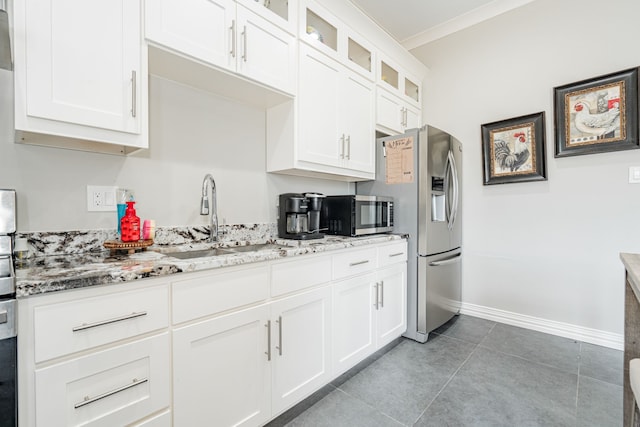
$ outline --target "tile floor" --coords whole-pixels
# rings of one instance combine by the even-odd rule
[[[509,426],[622,426],[622,352],[594,345],[472,317],[461,315],[430,334],[428,342],[423,345],[404,338],[387,352],[379,352],[270,423],[269,427],[311,427],[438,426]]]

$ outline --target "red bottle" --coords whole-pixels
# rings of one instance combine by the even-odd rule
[[[133,206],[135,202],[134,201],[127,202],[127,208],[124,215],[121,219],[121,240],[124,242],[131,242],[140,240],[140,218],[136,216],[136,212]]]

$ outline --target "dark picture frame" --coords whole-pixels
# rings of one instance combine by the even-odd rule
[[[483,169],[484,185],[499,184],[547,180],[545,145],[545,112],[541,112],[481,125],[483,149]]]
[[[638,68],[636,67],[554,88],[555,146],[555,158],[561,157],[591,154],[640,148],[638,137]]]

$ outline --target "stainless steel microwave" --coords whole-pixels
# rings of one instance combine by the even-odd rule
[[[333,235],[356,236],[389,232],[393,231],[394,203],[391,197],[356,195],[340,195],[338,196],[327,196],[324,201],[321,218],[321,227],[326,234]]]

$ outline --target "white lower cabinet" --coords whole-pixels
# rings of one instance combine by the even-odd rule
[[[331,378],[329,334],[330,328],[330,287],[316,290],[176,329],[173,342],[174,380],[174,425],[179,426],[260,426],[276,414],[291,406],[327,382]]]
[[[407,323],[407,296],[406,292],[407,286],[407,267],[406,263],[401,263],[389,268],[379,271],[376,280],[377,287],[376,328],[376,348],[380,348],[394,340],[406,331]]]
[[[333,366],[335,375],[340,375],[370,354],[375,350],[375,313],[374,290],[376,285],[374,273],[360,276],[334,284],[333,289],[333,328],[332,332],[333,350]]]
[[[74,426],[79,425],[106,426],[127,425],[170,405],[170,376],[167,369],[170,365],[170,345],[168,333],[163,334],[133,342],[36,370],[35,375],[35,424],[39,426]]]
[[[341,374],[377,350],[400,336],[406,329],[406,263],[403,262],[392,267],[352,278],[333,285],[333,331],[332,329],[334,375]]]
[[[173,410],[175,426],[258,426],[264,424],[271,416],[270,392],[271,386],[271,372],[268,358],[269,308],[267,304],[176,329],[173,336],[174,392]]]
[[[351,249],[180,275],[168,284],[166,278],[110,287],[99,287],[18,299],[19,348],[19,405],[21,426],[196,426],[262,426],[403,333],[406,327],[406,241]]]
[[[283,411],[325,384],[331,379],[330,347],[331,311],[331,288],[326,286],[319,289],[273,302],[271,307],[272,327],[272,383],[272,410],[274,415]]]

